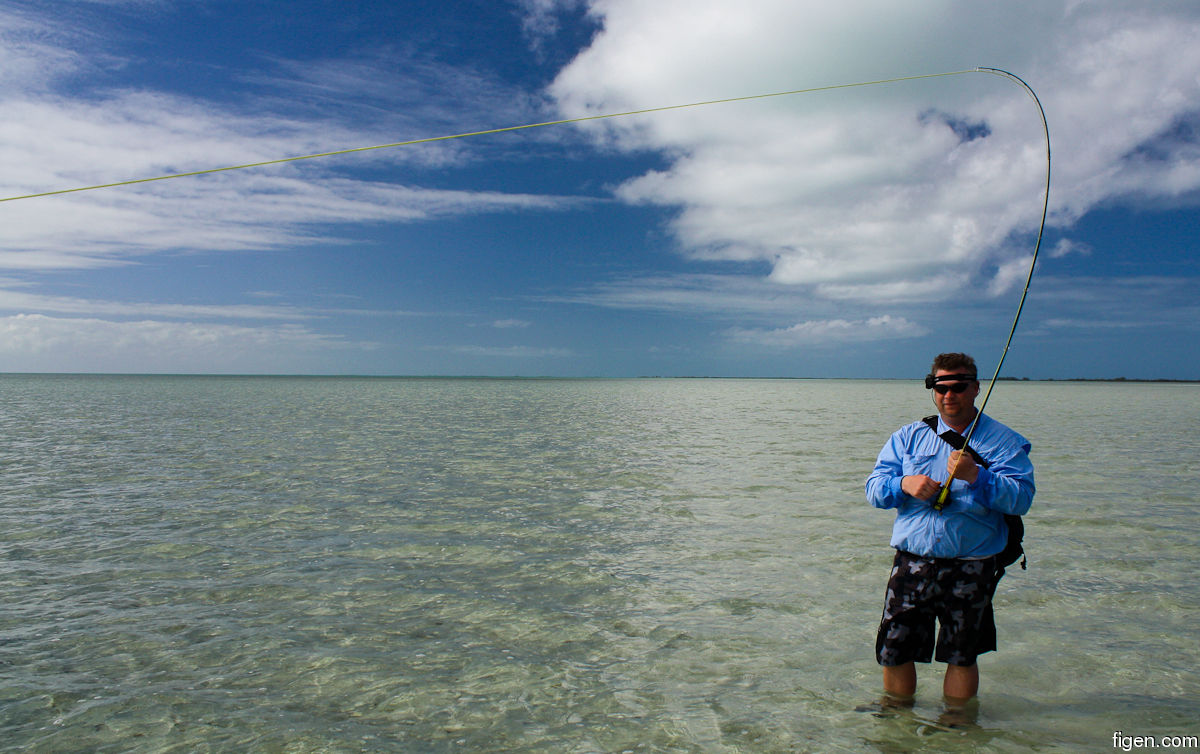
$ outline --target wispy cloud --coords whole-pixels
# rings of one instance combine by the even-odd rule
[[[775,315],[791,312],[808,305],[811,297],[805,292],[790,287],[775,284],[764,278],[745,275],[680,274],[638,277],[605,282],[568,294],[545,296],[541,300],[560,303],[577,303],[619,309],[644,310],[686,314],[700,313],[710,316]]]
[[[1051,318],[1044,321],[1044,326],[1049,329],[1111,330],[1124,330],[1141,328],[1145,324],[1121,320],[1079,320],[1059,318]]]
[[[535,51],[543,51],[546,40],[558,34],[561,28],[561,22],[563,14],[574,14],[587,7],[587,0],[515,0],[526,37]]]
[[[245,173],[190,178],[171,184],[156,184],[154,189],[130,187],[88,194],[28,200],[17,215],[15,206],[4,208],[15,215],[4,229],[7,250],[0,252],[0,268],[30,270],[96,267],[124,263],[148,254],[182,250],[260,250],[341,241],[337,229],[357,224],[404,223],[478,213],[525,210],[552,211],[580,205],[578,198],[479,191],[437,190],[328,177],[308,179],[300,176]]]
[[[1072,255],[1090,256],[1093,251],[1091,247],[1087,244],[1067,239],[1060,239],[1050,251],[1050,258],[1061,258]]]
[[[815,318],[782,327],[732,327],[720,331],[723,336],[734,341],[778,348],[786,348],[831,341],[866,341],[920,336],[929,333],[926,328],[897,313],[887,314],[856,320],[828,315],[838,310],[838,305],[812,295],[808,290],[752,276],[716,275],[679,275],[650,277],[610,282],[559,300],[618,309],[645,310],[715,319],[777,321],[807,315]],[[886,294],[891,298],[873,298],[872,308],[887,308],[888,302],[925,305],[930,299],[909,291],[874,287],[870,290],[844,291],[829,298],[856,298]]]
[[[1036,280],[1031,298],[1036,310],[1051,313],[1043,319],[1035,317],[1028,322],[1027,336],[1039,337],[1059,331],[1142,331],[1146,339],[1157,338],[1165,332],[1178,341],[1195,339],[1200,331],[1200,303],[1195,294],[1200,278],[1141,275],[1110,278],[1093,276],[1064,277],[1047,275]]]
[[[303,64],[276,61],[275,93],[301,89],[310,94],[327,89],[336,101],[270,99],[213,101],[147,89],[100,89],[84,100],[55,93],[56,79],[83,73],[89,37],[54,30],[57,19],[0,11],[0,62],[5,63],[5,83],[0,89],[0,198],[259,162],[442,133],[412,131],[419,119],[425,129],[462,125],[474,116],[522,118],[540,105],[483,74],[428,62],[400,74],[383,58]],[[32,271],[108,266],[168,250],[265,250],[343,240],[339,230],[365,224],[406,223],[482,213],[555,210],[580,205],[577,197],[431,188],[361,179],[347,175],[362,161],[348,157],[259,168],[0,204],[4,217],[0,269]],[[376,160],[462,160],[452,148],[444,145],[371,153]],[[367,124],[348,116],[370,87],[382,112],[404,112],[408,132],[396,137],[397,116],[382,116]],[[432,92],[469,92],[478,109],[462,108],[460,98]],[[420,109],[383,107],[394,98],[422,103]],[[85,46],[78,52],[65,48],[71,41]]]
[[[43,295],[27,291],[0,288],[0,311],[21,312],[25,313],[36,312],[75,315],[178,319],[198,318],[207,319],[297,320],[312,318],[313,314],[291,306],[240,305],[207,305],[141,302],[124,302]]]
[[[263,88],[270,102],[278,100],[280,108],[307,113],[313,118],[339,123],[342,127],[385,143],[440,136],[545,120],[552,111],[550,102],[540,93],[516,88],[493,73],[467,63],[451,64],[411,48],[393,46],[356,52],[351,57],[310,60],[270,59],[271,67],[241,76],[243,81]],[[374,155],[370,158],[442,165],[461,162],[465,153],[475,152],[472,141],[451,140],[415,145],[411,148]],[[534,138],[547,137],[548,133],[531,132]]]
[[[79,364],[87,364],[90,372],[210,372],[219,364],[217,371],[270,372],[310,371],[319,360],[312,357],[332,351],[369,351],[378,347],[375,343],[349,341],[337,336],[325,335],[299,325],[252,326],[212,323],[151,321],[115,321],[93,318],[50,317],[39,313],[0,317],[0,356],[8,368],[20,371],[76,371]]]
[[[799,346],[881,340],[885,339],[918,337],[927,334],[928,330],[901,317],[884,316],[862,320],[838,319],[800,322],[785,328],[761,329],[731,328],[725,334],[733,340],[754,345],[776,348],[794,348]]]
[[[497,346],[471,345],[460,345],[429,346],[428,350],[436,350],[445,351],[460,355],[493,359],[514,359],[555,358],[567,358],[574,355],[570,349],[522,345]]]

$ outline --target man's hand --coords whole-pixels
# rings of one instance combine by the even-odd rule
[[[947,467],[948,472],[951,477],[963,480],[973,485],[977,478],[979,468],[974,459],[970,454],[963,451],[954,451],[950,456]]]
[[[901,490],[910,496],[918,499],[927,500],[937,494],[941,486],[937,481],[926,475],[909,475],[902,478]]]

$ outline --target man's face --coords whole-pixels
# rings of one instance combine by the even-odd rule
[[[934,402],[944,420],[951,424],[965,424],[975,417],[974,402],[979,392],[980,386],[976,380],[966,382],[937,382],[934,391]],[[958,370],[939,370],[935,371],[935,377],[958,374],[966,370]],[[952,388],[966,384],[966,388],[961,392],[955,392]],[[938,391],[944,388],[944,392]]]

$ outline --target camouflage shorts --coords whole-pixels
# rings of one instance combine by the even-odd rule
[[[933,659],[935,619],[940,625],[936,645],[936,661],[963,666],[974,665],[978,655],[996,650],[996,634],[992,606],[992,596],[1003,569],[997,567],[995,557],[976,560],[923,558],[903,551],[897,551],[888,584],[883,615],[876,642],[876,654],[879,665],[896,666],[913,661],[928,663]]]

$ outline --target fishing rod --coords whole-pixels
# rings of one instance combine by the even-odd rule
[[[1013,322],[995,371],[988,388],[965,437],[963,449],[960,454],[933,506],[934,510],[941,511],[945,506],[951,485],[960,464],[997,381],[1017,328],[1034,273],[1047,218],[1051,175],[1051,145],[1047,119],[1041,103],[1033,89],[1022,79],[1014,74],[1000,69],[981,67],[974,70],[1008,78],[1021,85],[1037,105],[1042,122],[1046,149],[1046,172],[1042,216],[1034,249],[1024,287]]]

